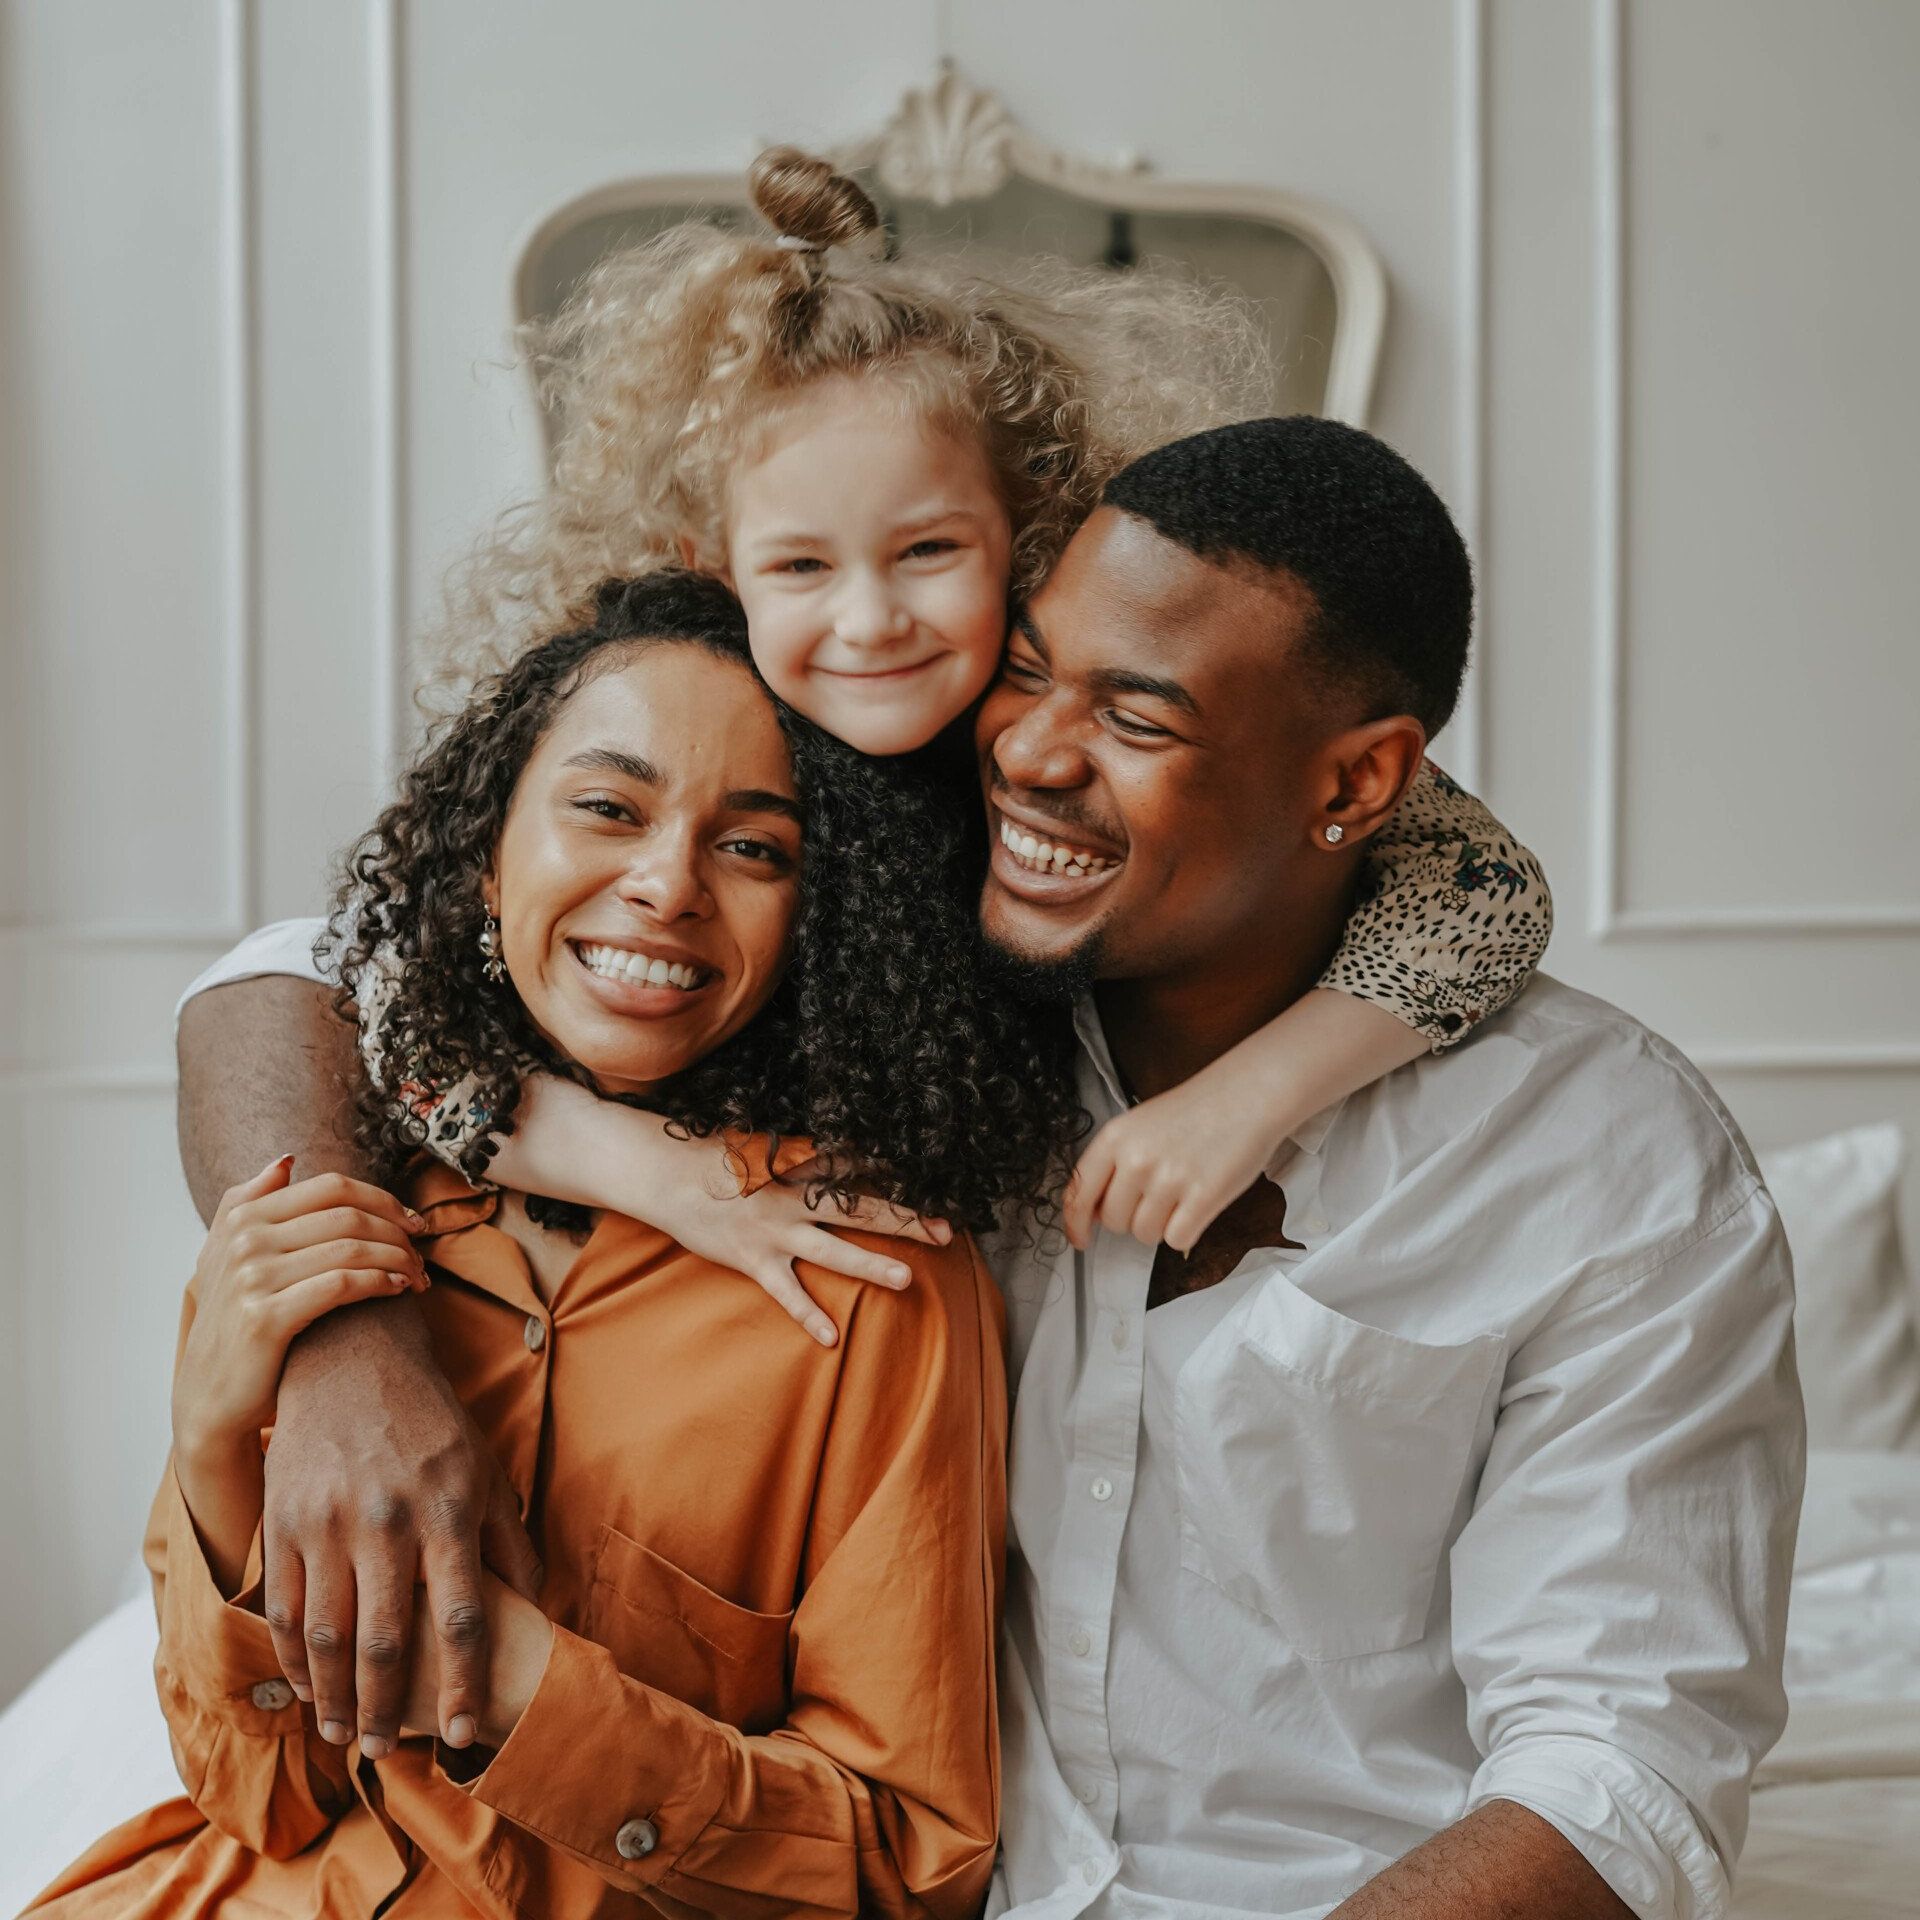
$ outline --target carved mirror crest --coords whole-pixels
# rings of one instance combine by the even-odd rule
[[[911,90],[884,129],[829,156],[869,186],[893,232],[911,245],[972,242],[1002,253],[1045,252],[1123,272],[1143,258],[1171,260],[1250,295],[1267,321],[1277,369],[1274,412],[1310,412],[1364,425],[1386,320],[1386,278],[1378,256],[1358,227],[1339,212],[1285,191],[1241,184],[1198,184],[1162,180],[1135,158],[1104,165],[1059,153],[1020,129],[993,95],[972,87],[948,67],[931,88]],[[752,221],[744,174],[646,177],[609,184],[567,204],[542,223],[522,253],[514,287],[516,323],[550,315],[599,258],[693,216],[732,226]]]

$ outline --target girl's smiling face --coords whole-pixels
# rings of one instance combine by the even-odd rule
[[[864,753],[892,756],[924,745],[973,703],[994,677],[1004,647],[1012,527],[978,438],[955,437],[916,417],[898,393],[873,380],[823,379],[786,414],[768,441],[733,475],[726,528],[730,583],[745,608],[754,658],[769,686],[795,709]]]

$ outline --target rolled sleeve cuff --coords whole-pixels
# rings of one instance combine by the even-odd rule
[[[684,1706],[621,1674],[606,1649],[557,1625],[542,1678],[512,1733],[484,1769],[466,1780],[442,1769],[452,1783],[512,1822],[591,1865],[615,1883],[637,1888],[659,1884],[713,1820],[727,1791],[726,1736]]]
[[[329,963],[324,969],[315,956],[315,947],[327,931],[327,921],[321,916],[276,922],[255,930],[193,980],[175,1005],[175,1026],[187,1002],[212,988],[262,976],[281,975],[303,978],[329,986],[338,984],[338,967]]]
[[[166,1480],[166,1574],[156,1669],[190,1699],[242,1734],[275,1739],[303,1731],[303,1708],[284,1679],[267,1624],[257,1609],[260,1589],[258,1540],[249,1556],[247,1583],[231,1602],[222,1596],[205,1559],[195,1525],[171,1465]]]
[[[1499,1748],[1480,1766],[1470,1789],[1468,1812],[1496,1798],[1518,1803],[1553,1824],[1641,1920],[1723,1920],[1730,1903],[1730,1885],[1725,1867],[1683,1796],[1661,1776],[1620,1749],[1600,1741],[1574,1737],[1532,1737]]]

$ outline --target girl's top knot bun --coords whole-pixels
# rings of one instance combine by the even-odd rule
[[[827,161],[784,145],[762,151],[749,170],[748,183],[753,205],[780,235],[819,249],[850,244],[881,229],[881,216],[873,200],[855,180],[834,170]]]

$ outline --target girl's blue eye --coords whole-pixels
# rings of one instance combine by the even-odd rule
[[[796,574],[808,574],[818,571],[824,571],[825,562],[814,556],[799,556],[776,564],[775,571]]]
[[[934,557],[957,550],[959,543],[949,538],[931,538],[916,542],[906,550],[906,557]]]

